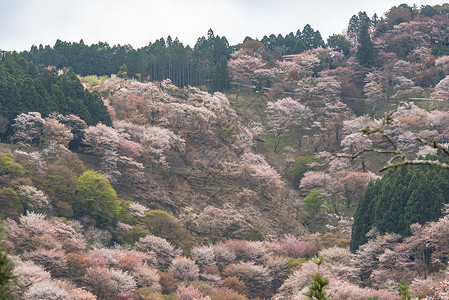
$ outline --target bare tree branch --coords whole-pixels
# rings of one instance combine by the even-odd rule
[[[394,169],[401,166],[412,165],[427,165],[449,170],[449,165],[436,160],[425,160],[417,159],[409,160],[404,152],[390,136],[386,132],[387,127],[395,123],[393,116],[394,111],[385,114],[380,126],[376,128],[371,128],[368,126],[365,128],[360,130],[363,134],[367,136],[378,133],[394,148],[392,150],[377,148],[364,149],[352,155],[346,154],[337,154],[330,159],[344,158],[353,160],[368,152],[373,152],[381,154],[388,154],[395,155],[379,170],[382,172],[388,169],[392,168]],[[441,144],[440,144],[435,141],[430,142],[420,138],[416,138],[416,140],[425,145],[442,151],[449,156],[449,150]]]

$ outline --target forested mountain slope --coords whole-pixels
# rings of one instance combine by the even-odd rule
[[[71,299],[304,299],[316,267],[311,258],[317,254],[325,259],[318,271],[331,282],[323,291],[334,299],[399,299],[398,283],[411,282],[410,290],[417,297],[443,298],[448,285],[446,274],[448,258],[447,171],[428,167],[403,167],[385,174],[378,171],[391,157],[371,152],[354,159],[346,159],[365,149],[382,149],[393,154],[399,148],[410,159],[441,154],[416,139],[448,143],[449,115],[447,101],[449,97],[448,5],[416,8],[402,5],[390,9],[382,18],[361,12],[352,17],[345,35],[332,35],[325,45],[319,33],[308,26],[294,34],[263,37],[260,41],[249,38],[236,47],[227,45],[226,39],[210,32],[191,49],[170,38],[137,50],[130,47],[57,42],[54,47],[37,47],[25,53],[2,53],[0,68],[0,108],[2,141],[0,157],[0,211],[6,220],[5,246],[15,264],[13,273],[19,276],[15,292],[18,299],[56,298]],[[360,128],[379,128],[385,125],[384,112],[395,110],[382,134],[362,135]],[[116,73],[120,77],[75,75]]]

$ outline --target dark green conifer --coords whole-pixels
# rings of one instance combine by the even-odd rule
[[[369,26],[367,22],[361,22],[360,28],[360,32],[358,37],[358,41],[359,45],[357,51],[356,56],[362,66],[370,67],[374,65],[374,49],[369,32]]]

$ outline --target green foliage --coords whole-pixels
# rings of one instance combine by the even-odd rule
[[[76,192],[76,201],[73,206],[75,214],[78,218],[85,215],[91,216],[97,223],[97,227],[105,227],[115,220],[119,215],[121,207],[115,191],[112,187],[107,178],[100,174],[92,170],[90,170],[83,173],[75,182]]]
[[[366,22],[362,22],[360,29],[360,33],[358,39],[359,45],[357,51],[356,56],[359,61],[361,65],[369,67],[374,65],[374,47],[372,43],[368,29],[369,29],[368,25]]]
[[[437,221],[441,216],[441,211],[445,203],[449,203],[449,173],[445,170],[437,170],[428,166],[407,166],[395,171],[391,170],[380,180],[374,183],[369,184],[364,194],[360,200],[354,216],[354,221],[351,239],[351,251],[356,251],[358,247],[367,241],[366,233],[374,227],[378,229],[381,235],[387,232],[392,232],[407,236],[411,234],[409,226],[414,223],[418,223],[423,224],[428,221]],[[448,160],[444,155],[440,155],[440,157],[434,158],[444,162]]]
[[[308,171],[308,165],[312,163],[316,162],[316,158],[313,156],[300,156],[295,159],[295,164],[288,170],[288,174],[292,177],[293,183],[295,186],[299,186],[299,183],[304,174],[304,173]]]
[[[412,296],[409,290],[409,285],[408,283],[400,284],[399,282],[398,286],[401,298],[401,300],[411,300],[412,298]]]
[[[287,264],[288,266],[287,271],[289,274],[296,270],[300,269],[302,265],[306,262],[306,259],[304,258],[295,258],[287,257]]]
[[[316,31],[308,24],[306,24],[301,34],[301,38],[308,48],[309,49],[321,47],[324,47],[324,42],[322,39],[320,32],[317,29]]]
[[[190,249],[197,245],[197,244],[193,236],[166,212],[161,210],[152,210],[145,213],[145,216],[142,220],[142,224],[144,228],[148,229],[150,233],[154,235],[165,239],[177,247],[181,248],[185,254],[189,253]]]
[[[53,112],[57,112],[65,115],[72,114],[76,115],[85,120],[87,124],[92,125],[101,122],[108,125],[112,124],[110,117],[105,106],[100,98],[85,89],[74,72],[69,70],[60,74],[55,70],[51,70],[43,68],[39,69],[31,62],[28,62],[15,53],[6,53],[4,57],[0,60],[0,114],[12,121],[19,113],[27,113],[32,111],[39,112],[45,116]],[[52,63],[45,63],[46,66]]]
[[[123,64],[120,68],[118,73],[117,74],[118,77],[125,78],[127,77],[127,68],[126,64]]]
[[[29,161],[29,158],[25,156],[21,157],[15,157],[10,153],[0,153],[0,186],[7,187],[17,188],[22,185],[32,185],[31,179],[30,179],[35,172],[35,168],[33,164]]]
[[[249,226],[245,235],[244,239],[250,241],[263,241],[265,238],[265,231],[261,225],[253,224],[254,225]]]
[[[237,127],[234,125],[229,126],[231,127],[220,127],[217,134],[220,139],[224,142],[230,144],[232,144],[236,139]]]
[[[13,273],[14,266],[13,262],[8,255],[8,252],[3,243],[5,236],[3,227],[3,223],[0,223],[0,300],[11,299],[13,295],[16,285],[16,277]]]
[[[438,14],[438,10],[433,7],[429,5],[426,5],[421,8],[421,14],[422,14],[428,17],[431,17],[437,14]]]
[[[83,77],[79,77],[80,81],[88,87],[90,88],[99,86],[103,84],[103,81],[108,78],[106,75],[106,79],[103,75],[103,78],[101,78],[95,75],[90,75]]]
[[[223,57],[215,64],[213,71],[213,89],[216,90],[222,91],[227,90],[227,89],[229,85],[230,77],[228,73],[228,66],[227,68],[228,61],[225,56],[221,56]]]
[[[148,235],[150,235],[150,231],[146,229],[139,225],[135,225],[131,227],[133,228],[132,229],[126,230],[117,234],[116,238],[119,244],[125,244],[132,245],[136,242],[140,240],[139,239]]]
[[[339,34],[335,34],[331,36],[330,36],[327,41],[327,46],[334,51],[342,52],[347,58],[350,54],[350,50],[352,46],[351,42],[344,36]]]
[[[163,216],[169,219],[171,219],[171,217],[167,212],[162,210],[157,209],[155,210],[151,210],[145,213],[146,216],[150,217],[159,216]]]
[[[166,40],[162,38],[144,47],[137,49],[128,44],[111,46],[107,43],[101,42],[89,46],[82,41],[73,43],[57,40],[54,46],[37,47],[33,46],[30,51],[19,53],[22,57],[37,64],[46,66],[51,65],[58,68],[69,67],[75,72],[83,76],[90,75],[109,75],[115,73],[120,77],[137,78],[148,78],[159,81],[169,78],[178,86],[185,86],[190,85],[195,86],[208,85],[207,90],[220,90],[226,88],[228,84],[227,67],[227,61],[230,57],[231,49],[226,38],[214,35],[210,29],[207,36],[199,38],[194,48],[182,44],[177,38],[173,40],[169,35]]]
[[[436,46],[432,48],[432,54],[438,57],[440,56],[444,56],[449,55],[449,46],[443,45],[436,45]]]
[[[4,188],[0,189],[0,219],[3,219],[7,217],[14,219],[18,219],[18,218],[24,211],[23,206],[19,198],[17,193],[13,188]]]
[[[313,220],[321,208],[325,201],[324,197],[321,194],[321,190],[312,190],[303,200],[303,205],[302,207],[305,214],[305,217],[310,220]]]
[[[13,155],[10,153],[0,153],[0,175],[7,175],[14,178],[18,177],[22,177],[25,176],[26,171],[23,166],[15,161]]]
[[[303,40],[300,38],[298,38],[295,43],[295,45],[293,49],[293,53],[296,54],[298,54],[308,49],[307,48],[307,47]]]
[[[321,275],[319,271],[319,267],[323,262],[323,258],[319,257],[321,258],[316,258],[312,259],[313,262],[317,264],[318,272],[311,275],[312,282],[309,286],[308,285],[309,291],[303,295],[307,296],[310,299],[325,300],[329,300],[330,299],[326,294],[324,290],[327,285],[329,284],[329,280],[325,278]]]

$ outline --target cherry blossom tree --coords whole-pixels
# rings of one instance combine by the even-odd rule
[[[45,193],[31,186],[24,185],[19,187],[18,193],[22,198],[25,205],[25,210],[37,212],[41,212],[46,213],[51,207],[50,201]]]
[[[14,131],[14,133],[11,139],[14,142],[28,144],[35,144],[40,145],[42,134],[42,130],[44,126],[46,121],[42,118],[40,112],[31,112],[27,114],[23,113],[17,116],[14,120],[13,124],[11,125]]]
[[[329,174],[323,172],[315,171],[309,171],[305,173],[303,177],[300,182],[299,188],[303,190],[307,193],[313,190],[317,190],[321,189],[324,196],[329,196],[334,195],[335,191],[335,187],[333,179]]]
[[[104,267],[93,266],[87,269],[86,273],[83,279],[89,291],[90,291],[98,297],[106,299],[111,297],[114,290],[114,281],[112,280],[112,276],[110,270]]]
[[[285,133],[289,131],[289,127],[302,124],[305,120],[309,120],[312,116],[312,111],[307,107],[303,105],[289,97],[281,99],[274,102],[267,102],[267,112],[270,118],[270,131],[273,135],[275,140],[275,145],[274,152],[277,152],[277,149],[280,143],[280,137]]]
[[[61,276],[66,272],[67,268],[67,260],[65,256],[65,252],[56,250],[37,249],[31,252],[27,255],[30,259],[39,264],[44,266],[48,271],[52,273],[53,276]]]
[[[19,263],[14,267],[13,272],[18,278],[18,285],[19,291],[23,292],[25,288],[39,282],[43,282],[50,281],[51,277],[50,273],[44,269],[44,267],[35,263],[31,261],[24,261]]]
[[[272,194],[278,193],[282,189],[284,185],[280,176],[277,171],[272,168],[266,161],[264,157],[258,154],[246,153],[241,156],[242,162],[240,168],[244,180],[249,182],[250,184],[259,188],[262,197],[266,191]]]
[[[231,208],[222,209],[211,206],[207,206],[198,216],[196,222],[199,233],[208,234],[212,241],[223,238],[242,238],[246,233],[250,225],[242,214]]]
[[[197,300],[195,299],[202,300],[206,300],[210,297],[204,297],[204,295],[196,288],[190,285],[189,286],[181,285],[177,288],[176,292],[176,296],[175,294],[177,300]]]
[[[341,142],[341,146],[343,146],[345,151],[353,155],[364,149],[368,149],[372,147],[373,143],[373,142],[360,132],[356,132],[358,133],[353,133],[345,136],[342,140]],[[364,172],[366,171],[366,167],[364,158],[363,157],[361,161],[362,165],[362,171]]]
[[[250,84],[256,70],[263,69],[267,66],[267,62],[261,58],[256,56],[250,56],[245,54],[235,53],[234,56],[235,58],[230,60],[228,63],[228,67],[229,71],[233,78],[239,82],[246,84]]]
[[[115,291],[115,293],[119,294],[122,292],[131,292],[135,291],[136,287],[136,282],[133,276],[128,273],[127,271],[117,270],[111,270],[110,274],[111,272],[112,285]]]
[[[223,271],[223,276],[228,277],[234,276],[238,278],[244,282],[248,289],[249,297],[266,297],[271,296],[271,292],[270,285],[272,278],[270,277],[269,270],[262,266],[251,263],[240,263],[238,264],[232,264],[226,267]]]
[[[54,119],[47,119],[43,128],[43,137],[42,137],[44,144],[49,145],[53,143],[59,144],[67,147],[69,143],[73,138],[74,136],[67,127],[63,124]]]
[[[308,50],[310,51],[305,51],[301,53],[293,58],[293,62],[297,64],[298,66],[300,76],[303,76],[308,77],[312,76],[317,72],[321,62],[318,56],[313,50]]]
[[[70,146],[72,150],[76,150],[82,140],[84,133],[85,129],[88,127],[85,121],[83,120],[79,117],[75,115],[71,114],[64,116],[60,114],[50,114],[49,118],[53,118],[66,126],[70,131],[73,135],[73,138],[69,146]]]
[[[148,208],[141,204],[136,202],[132,202],[129,207],[129,212],[130,216],[137,217],[142,217],[146,214],[144,213],[149,210]]]
[[[367,74],[365,80],[366,83],[363,89],[363,91],[368,101],[370,101],[375,102],[383,99],[384,97],[384,93],[383,89],[382,78],[383,78],[381,73],[377,71],[374,71]]]
[[[447,56],[442,56],[436,59],[435,61],[435,65],[439,67],[442,71],[445,76],[449,75],[449,55],[445,55]]]
[[[137,244],[136,248],[141,251],[154,251],[157,257],[159,264],[160,269],[167,269],[171,263],[174,258],[181,255],[181,250],[177,249],[172,245],[164,239],[159,237],[148,235],[148,236],[141,238]]]
[[[301,257],[311,257],[317,254],[317,250],[316,246],[309,242],[303,241],[290,234],[286,234],[284,237],[277,242],[273,242],[268,246],[275,250],[275,253],[284,257],[300,258]]]
[[[332,102],[340,100],[341,92],[341,84],[335,76],[331,76],[326,74],[324,74],[317,79],[316,86],[314,87],[312,92],[320,99],[324,102]]]
[[[335,184],[337,191],[341,197],[345,200],[346,205],[347,209],[356,204],[359,198],[360,199],[364,192],[366,187],[373,177],[369,173],[361,172],[351,172],[347,171],[345,172],[337,172],[335,175]]]
[[[199,269],[195,262],[188,258],[184,257],[176,257],[172,262],[170,267],[168,271],[176,278],[182,281],[193,281],[197,279],[198,279],[199,273]]]
[[[172,126],[178,126],[184,129],[201,132],[207,132],[210,128],[210,124],[214,123],[217,117],[215,113],[207,108],[203,106],[197,106],[191,105],[184,103],[170,103],[167,107],[167,112],[165,116]]]
[[[328,139],[327,148],[329,148],[331,144],[331,136],[334,135],[335,137],[335,143],[336,145],[340,144],[340,140],[341,138],[340,133],[343,126],[343,121],[349,119],[353,114],[350,108],[345,104],[339,101],[326,103],[325,105],[321,110],[321,121],[324,125],[322,127],[325,134],[326,132]]]
[[[143,264],[141,265],[136,267],[131,273],[135,279],[137,284],[137,287],[149,287],[154,291],[159,292],[161,291],[161,287],[159,283],[160,279],[159,273],[158,273],[157,269],[146,266],[148,265]]]
[[[218,267],[223,268],[228,265],[235,261],[236,257],[235,251],[232,250],[230,246],[223,243],[219,243],[213,246],[215,257],[215,261]]]
[[[24,297],[25,300],[49,299],[66,300],[70,300],[71,298],[68,292],[61,288],[51,282],[47,281],[48,282],[39,282],[34,284],[25,292]]]
[[[272,292],[275,293],[277,292],[279,288],[287,277],[288,275],[288,266],[287,259],[278,257],[270,257],[265,264],[265,266],[269,271],[270,276],[272,279],[271,284],[272,282]]]
[[[447,98],[449,94],[449,75],[447,76],[438,82],[438,83],[435,87],[435,91],[433,95],[436,98]]]
[[[119,143],[119,136],[118,132],[114,129],[103,124],[100,123],[95,126],[91,126],[87,128],[84,135],[83,142],[87,147],[87,151],[96,155],[102,156],[108,150],[112,151],[116,151]]]
[[[191,251],[191,256],[194,261],[201,267],[206,266],[210,266],[215,265],[214,258],[215,260],[215,255],[214,250],[212,246],[202,246],[198,247],[194,247]]]
[[[149,128],[144,132],[141,143],[142,147],[141,152],[143,159],[149,162],[153,165],[167,165],[166,156],[171,149],[176,150],[182,153],[185,149],[185,143],[184,139],[175,134],[169,130],[164,128],[154,126]]]

